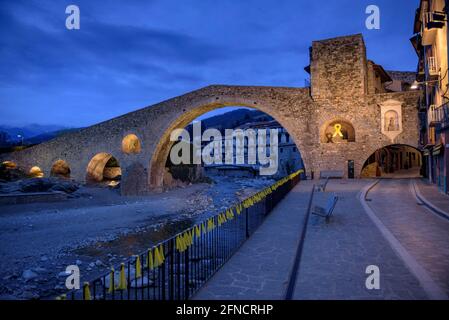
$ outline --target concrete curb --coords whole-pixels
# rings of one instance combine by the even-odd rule
[[[449,221],[449,212],[447,212],[435,206],[428,200],[422,195],[417,185],[415,180],[411,180],[411,190],[413,194],[417,200],[418,201],[422,203],[433,213]]]
[[[431,300],[448,300],[449,298],[446,293],[442,290],[430,276],[428,273],[415,259],[402,245],[399,241],[388,229],[377,216],[371,207],[367,203],[365,199],[369,191],[373,189],[378,184],[380,180],[378,180],[363,188],[359,194],[359,201],[367,214],[379,230],[395,252],[409,270],[417,279],[423,289]]]

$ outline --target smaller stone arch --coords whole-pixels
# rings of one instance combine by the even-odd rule
[[[41,168],[37,166],[33,166],[29,171],[29,176],[32,178],[42,178],[44,177],[44,173],[42,169]]]
[[[339,143],[356,142],[356,133],[354,127],[350,121],[343,119],[337,118],[326,122],[321,128],[320,133],[320,143]]]
[[[90,161],[87,167],[86,180],[89,183],[95,183],[106,182],[109,186],[114,186],[118,185],[121,178],[121,168],[119,163],[117,159],[110,154],[105,152],[102,152],[95,155]]]
[[[67,162],[61,159],[60,159],[56,161],[55,161],[52,166],[50,175],[55,177],[70,178],[71,169]]]
[[[15,162],[11,161],[4,161],[1,163],[1,167],[7,169],[15,169],[17,168],[17,164]]]
[[[140,139],[134,134],[128,134],[123,138],[122,143],[122,151],[127,154],[137,154],[141,152],[141,146]]]

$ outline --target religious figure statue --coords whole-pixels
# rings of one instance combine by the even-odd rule
[[[385,131],[399,131],[399,122],[398,115],[396,111],[391,110],[387,112],[386,111],[384,119]]]

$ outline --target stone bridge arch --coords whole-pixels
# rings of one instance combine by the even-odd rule
[[[47,177],[49,176],[54,162],[60,159],[70,164],[70,178],[85,183],[87,169],[90,161],[98,153],[109,153],[119,161],[122,173],[120,190],[123,195],[135,195],[144,193],[153,187],[157,188],[161,186],[161,173],[170,149],[169,134],[173,128],[182,128],[198,116],[209,111],[227,106],[244,106],[257,109],[272,116],[287,130],[299,149],[306,169],[310,170],[312,161],[309,155],[309,143],[312,139],[313,124],[310,124],[314,105],[307,88],[238,86],[213,85],[203,88],[121,116],[86,128],[79,131],[68,133],[52,140],[14,153],[0,155],[2,161],[13,161],[27,172],[34,166],[39,166]],[[123,139],[131,134],[138,137],[138,152],[131,152],[123,149]]]
[[[264,96],[274,92],[273,88],[266,88],[260,87],[256,91],[250,99],[248,93],[230,90],[227,94],[218,93],[212,97],[204,97],[190,103],[177,106],[175,111],[166,123],[166,128],[156,140],[158,143],[155,147],[150,160],[149,168],[148,183],[151,190],[159,190],[163,185],[163,179],[166,161],[169,155],[170,150],[173,144],[170,140],[170,135],[172,131],[178,128],[184,128],[195,119],[203,114],[213,110],[228,106],[247,107],[259,110],[271,116],[277,121],[286,129],[297,146],[301,155],[306,171],[310,166],[310,159],[307,154],[306,139],[306,129],[309,122],[308,114],[302,111],[296,110],[298,101],[292,100],[290,105],[283,100],[272,96],[269,100]],[[301,107],[306,108],[312,103],[306,90],[302,90],[303,104]]]

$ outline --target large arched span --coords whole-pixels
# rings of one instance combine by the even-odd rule
[[[382,177],[418,177],[421,175],[423,163],[422,154],[416,147],[404,144],[391,144],[379,148],[370,154],[364,163],[359,177],[365,178]]]
[[[149,185],[152,190],[163,188],[164,180],[163,182],[166,161],[174,142],[170,140],[170,135],[173,130],[180,128],[184,128],[195,119],[204,114],[213,110],[229,106],[246,107],[256,109],[269,115],[275,119],[282,126],[287,130],[301,153],[302,160],[306,170],[308,166],[307,156],[303,152],[304,149],[301,143],[302,141],[298,134],[298,127],[295,128],[290,121],[284,121],[285,117],[277,114],[276,109],[271,106],[255,103],[249,104],[249,103],[236,100],[232,100],[227,102],[200,104],[192,108],[188,111],[184,110],[182,114],[171,123],[160,138],[150,162]]]

